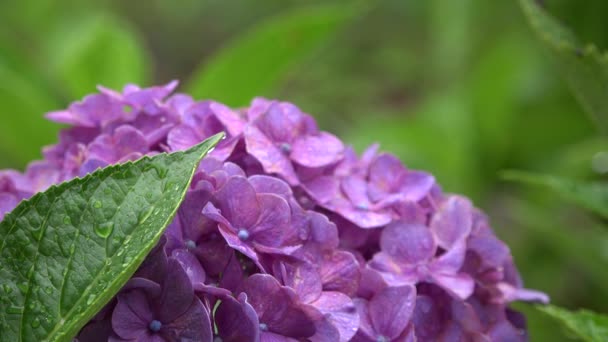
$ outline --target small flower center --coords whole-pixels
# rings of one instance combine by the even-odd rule
[[[355,208],[360,210],[365,211],[369,210],[369,205],[366,203],[360,203],[355,206]]]
[[[377,339],[376,341],[379,342],[389,342],[390,340],[386,337],[382,335],[380,335]]]
[[[242,241],[247,241],[245,240],[249,239],[250,235],[248,231],[244,229],[239,229],[239,230],[237,234],[238,238]]]
[[[197,247],[196,244],[193,240],[187,240],[185,243],[186,247],[188,250],[192,250],[196,248]]]
[[[157,320],[154,320],[150,322],[149,326],[149,330],[156,333],[157,332],[159,332],[162,326],[162,324],[161,322]]]
[[[285,154],[289,154],[291,152],[292,148],[291,144],[287,143],[281,143],[279,146],[280,150]]]
[[[260,323],[259,325],[259,329],[262,331],[268,331],[268,327],[267,324],[263,323]]]

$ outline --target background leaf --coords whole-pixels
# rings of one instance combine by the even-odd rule
[[[31,160],[40,158],[40,147],[49,144],[54,141],[59,127],[52,123],[43,119],[43,113],[58,106],[58,102],[50,93],[47,88],[43,87],[37,79],[23,70],[28,68],[22,56],[3,53],[6,48],[0,44],[0,95],[0,116],[1,120],[0,129],[0,155],[5,158],[0,158],[0,168],[18,164],[22,165]]]
[[[538,310],[546,314],[559,321],[573,333],[584,341],[593,342],[603,342],[608,341],[608,316],[603,315],[586,310],[580,310],[573,312],[551,305],[547,306],[537,306]]]
[[[604,182],[584,182],[566,178],[547,175],[543,175],[519,171],[507,171],[502,174],[506,180],[512,180],[545,187],[559,194],[568,200],[601,216],[608,219],[608,183]]]
[[[49,59],[50,70],[56,80],[62,84],[70,98],[76,99],[95,91],[98,84],[115,89],[121,89],[125,84],[130,83],[145,85],[150,65],[148,57],[139,39],[133,30],[125,23],[110,15],[101,15],[71,18],[60,25],[46,43]]]
[[[187,92],[197,98],[211,98],[235,106],[246,105],[253,97],[266,95],[279,79],[330,38],[333,33],[357,13],[360,9],[352,5],[329,4],[312,7],[299,8],[280,15],[272,20],[266,21],[225,45],[208,63],[194,73],[187,87]]]
[[[159,239],[164,229],[171,221],[189,186],[192,177],[201,159],[221,138],[221,133],[187,151],[144,158],[132,163],[108,167],[85,177],[55,186],[23,202],[0,223],[0,276],[2,296],[0,300],[0,341],[70,341],[83,325],[97,313],[118,291],[135,271]]]
[[[608,132],[608,57],[592,45],[583,46],[569,29],[560,24],[556,19],[551,16],[534,0],[520,0],[521,5],[532,27],[551,52],[558,64],[558,68],[564,75],[575,95],[584,108],[592,117],[598,126],[604,133]]]

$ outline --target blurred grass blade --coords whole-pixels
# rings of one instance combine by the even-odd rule
[[[270,19],[249,30],[243,35],[231,41],[194,74],[187,87],[187,92],[198,98],[212,98],[232,106],[246,105],[255,95],[268,95],[273,86],[289,71],[324,43],[344,24],[361,11],[361,7],[351,4],[327,4],[313,7],[299,8]]]
[[[549,305],[547,306],[537,306],[537,309],[547,315],[557,320],[571,332],[573,333],[582,340],[590,342],[603,342],[608,341],[608,316],[600,314],[587,310],[579,310],[575,312],[560,308],[556,306]]]
[[[571,179],[547,175],[537,174],[519,171],[506,171],[502,173],[504,179],[514,181],[540,186],[547,188],[563,197],[567,200],[599,215],[608,220],[608,183],[604,182],[582,182]]]
[[[47,52],[49,56],[54,78],[61,82],[70,98],[78,98],[95,91],[97,85],[103,85],[110,88],[119,89],[128,83],[144,84],[147,80],[150,67],[149,59],[138,37],[128,25],[109,15],[99,15],[92,17],[74,18],[62,24],[47,43]]]
[[[535,0],[520,0],[521,6],[530,24],[540,38],[550,50],[576,97],[604,134],[608,132],[608,57],[602,53],[593,45],[582,46],[572,32],[547,13]]]

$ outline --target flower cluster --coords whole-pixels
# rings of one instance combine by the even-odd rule
[[[523,288],[508,247],[494,235],[485,216],[464,197],[443,193],[432,175],[406,168],[398,159],[371,146],[360,156],[330,133],[320,131],[313,119],[293,104],[256,98],[248,108],[234,110],[214,101],[195,101],[185,94],[171,94],[178,83],[173,82],[166,85],[144,89],[131,85],[119,92],[104,88],[63,110],[47,114],[48,119],[71,126],[63,130],[56,145],[45,148],[43,160],[30,164],[25,172],[0,171],[0,218],[21,200],[58,182],[84,175],[100,167],[161,152],[183,150],[222,130],[227,137],[204,159],[175,218],[158,245],[116,297],[77,336],[80,341],[485,341],[526,341],[524,317],[507,307],[513,300],[548,301],[544,294]]]

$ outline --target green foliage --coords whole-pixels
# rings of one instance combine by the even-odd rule
[[[543,175],[517,171],[508,171],[503,173],[504,178],[539,186],[542,186],[561,195],[566,199],[601,216],[608,220],[608,183],[604,182],[598,182],[588,183],[571,179],[547,175]]]
[[[70,341],[83,325],[97,313],[124,285],[159,239],[165,227],[170,223],[186,193],[193,175],[201,159],[224,135],[219,134],[186,151],[147,157],[133,163],[108,167],[85,177],[55,186],[23,202],[0,223],[0,235],[2,239],[0,246],[0,289],[3,293],[0,302],[0,341]]]
[[[551,305],[546,306],[538,306],[537,309],[542,312],[558,321],[569,330],[569,331],[582,340],[590,342],[603,342],[608,341],[608,316],[603,315],[586,310],[579,310],[575,312],[570,311]]]
[[[101,85],[115,89],[121,89],[126,83],[133,83],[143,85],[148,81],[150,63],[139,39],[129,27],[110,15],[90,16],[79,18],[72,18],[61,24],[54,34],[46,43],[48,61],[52,75],[69,93],[69,98],[78,99],[85,95],[96,91],[96,86]]]
[[[557,62],[559,70],[563,73],[572,90],[584,108],[592,117],[598,126],[604,133],[608,132],[608,57],[593,45],[583,46],[569,29],[562,25],[546,11],[535,0],[520,0],[521,5],[531,25],[541,39],[549,49]]]
[[[211,98],[235,106],[246,105],[253,97],[266,95],[286,73],[303,61],[306,57],[330,39],[333,33],[362,9],[353,5],[326,4],[312,7],[299,8],[280,15],[255,27],[227,44],[207,63],[195,72],[187,87],[187,91],[197,98]]]

